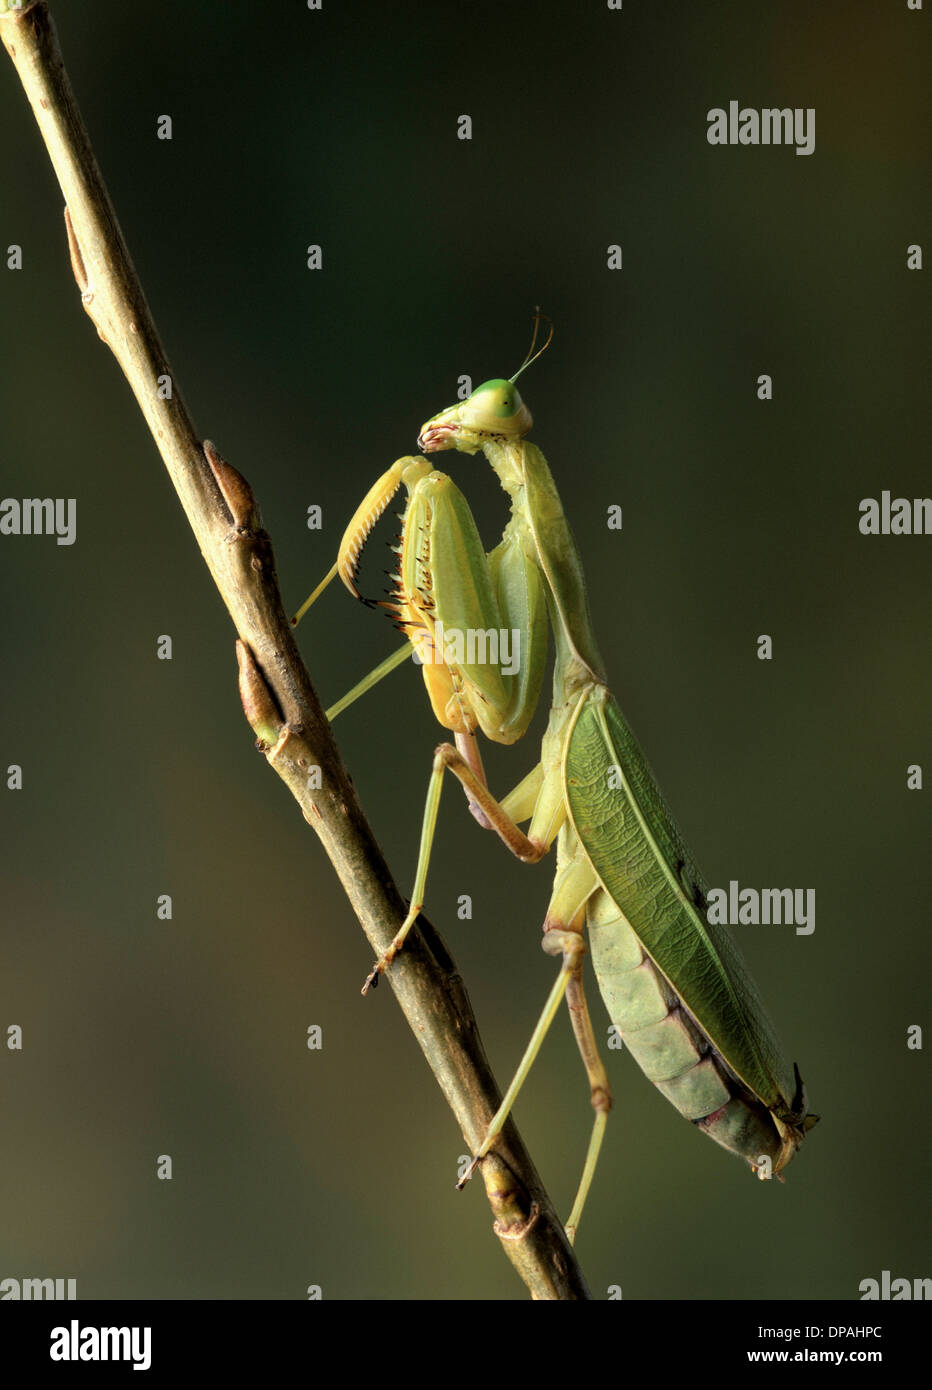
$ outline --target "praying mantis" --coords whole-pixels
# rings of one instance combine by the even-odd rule
[[[436,748],[428,791],[412,900],[405,921],[363,986],[363,994],[392,963],[422,908],[444,772],[451,771],[463,786],[473,816],[523,862],[539,862],[556,842],[556,875],[543,927],[543,950],[561,958],[559,973],[514,1079],[460,1187],[494,1144],[564,996],[589,1084],[595,1116],[583,1173],[566,1229],[573,1240],[594,1173],[612,1099],[585,999],[582,976],[587,937],[600,993],[615,1029],[646,1075],[685,1117],[763,1178],[780,1175],[818,1117],[810,1114],[799,1069],[789,1064],[728,928],[707,921],[704,883],[656,785],[652,772],[608,687],[590,619],[581,561],[554,481],[541,451],[526,439],[533,420],[514,383],[551,341],[535,351],[540,312],[530,350],[513,378],[489,380],[424,424],[417,441],[423,455],[402,457],[374,483],[348,525],[334,566],[295,617],[295,623],[337,573],[357,599],[356,574],[367,536],[402,484],[408,491],[393,591],[380,605],[390,610],[407,643],[327,713],[333,717],[415,651],[434,713],[455,739]],[[450,477],[422,456],[452,449],[470,456],[482,451],[511,501],[511,515],[498,545],[486,555],[466,499]],[[487,788],[476,733],[507,746],[524,736],[541,694],[550,627],[554,642],[553,697],[538,762],[516,787],[499,801]],[[494,634],[509,634],[516,659],[505,663],[494,650]]]

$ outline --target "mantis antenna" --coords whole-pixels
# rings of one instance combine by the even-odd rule
[[[513,384],[525,369],[538,359],[549,345],[554,334],[554,327],[552,319],[537,307],[535,311],[534,322],[534,330],[530,347],[522,364],[514,375],[508,380]],[[540,320],[545,318],[549,325],[549,332],[546,340],[536,352],[534,350],[540,327]]]

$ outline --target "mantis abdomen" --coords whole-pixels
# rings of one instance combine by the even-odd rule
[[[610,1019],[620,1033],[626,1048],[648,1078],[680,1112],[721,1145],[757,1169],[765,1155],[778,1166],[784,1143],[768,1110],[732,1072],[725,1060],[643,948],[635,931],[608,894],[600,890],[589,904],[587,917],[590,949],[597,982]]]

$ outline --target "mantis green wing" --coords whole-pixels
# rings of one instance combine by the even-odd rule
[[[768,1153],[777,1172],[788,1162],[810,1123],[798,1074],[786,1059],[754,983],[727,929],[705,920],[705,890],[632,733],[611,695],[603,687],[581,702],[565,750],[565,786],[570,818],[601,884],[623,921],[609,923],[590,912],[589,937],[595,971],[611,1019],[620,1026],[628,1049],[673,1104],[717,1140],[757,1168]],[[623,925],[633,932],[654,970],[633,959]]]

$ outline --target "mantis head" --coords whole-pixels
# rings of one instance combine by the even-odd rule
[[[426,453],[450,449],[473,454],[489,442],[516,442],[529,432],[533,423],[531,414],[514,384],[520,374],[546,349],[553,335],[553,325],[549,318],[538,309],[535,314],[533,339],[523,364],[511,379],[491,379],[478,386],[466,400],[439,413],[426,422],[419,435],[418,447]],[[544,345],[534,352],[541,319],[546,319],[551,327]]]
[[[488,440],[517,441],[529,431],[533,422],[530,412],[511,380],[493,379],[478,386],[466,400],[439,413],[425,423],[419,435],[418,446],[424,453],[452,449],[471,454],[477,452]]]

